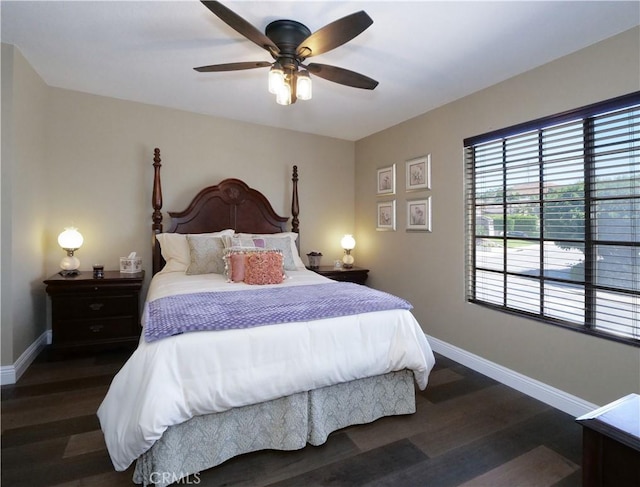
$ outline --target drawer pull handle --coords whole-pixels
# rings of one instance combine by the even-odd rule
[[[105,303],[93,303],[89,305],[89,308],[94,311],[98,311],[103,308],[104,304]]]
[[[90,326],[90,330],[95,333],[101,332],[104,327],[104,325],[92,325],[94,326]]]

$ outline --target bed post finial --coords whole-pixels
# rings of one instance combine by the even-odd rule
[[[292,205],[291,209],[292,213],[292,232],[299,233],[299,221],[298,217],[299,213],[298,188],[298,170],[297,165],[294,165],[292,178],[293,184]]]

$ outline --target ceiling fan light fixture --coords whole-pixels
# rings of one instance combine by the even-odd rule
[[[284,71],[279,62],[275,62],[270,69],[268,79],[268,88],[270,93],[277,95],[282,89],[286,85]]]
[[[276,94],[276,100],[277,104],[285,106],[292,104],[292,92],[290,84],[285,81],[280,88]]]
[[[310,100],[312,97],[312,81],[309,74],[308,70],[300,70],[296,76],[296,86],[297,98],[301,100]]]

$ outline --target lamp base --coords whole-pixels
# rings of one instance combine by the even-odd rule
[[[64,270],[59,271],[59,274],[64,277],[71,277],[79,275],[80,273],[77,269],[71,270]]]
[[[344,255],[342,260],[343,262],[343,268],[347,269],[351,269],[353,266],[355,260],[353,256],[350,253],[351,249],[345,249],[346,254]]]

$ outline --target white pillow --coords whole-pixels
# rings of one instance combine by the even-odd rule
[[[305,265],[299,255],[299,253],[295,243],[299,233],[291,232],[280,232],[282,233],[266,234],[252,234],[242,233],[236,234],[236,237],[247,238],[264,239],[267,248],[275,248],[283,251],[285,266],[285,270],[298,270],[305,269]],[[287,239],[289,240],[289,245],[270,245],[270,240],[274,240]]]
[[[162,233],[155,236],[160,244],[162,256],[166,263],[161,272],[185,272],[191,262],[190,251],[189,245],[187,241],[187,234],[173,233]],[[213,236],[232,236],[235,230],[229,229],[224,231],[202,234],[194,234],[192,235]]]

